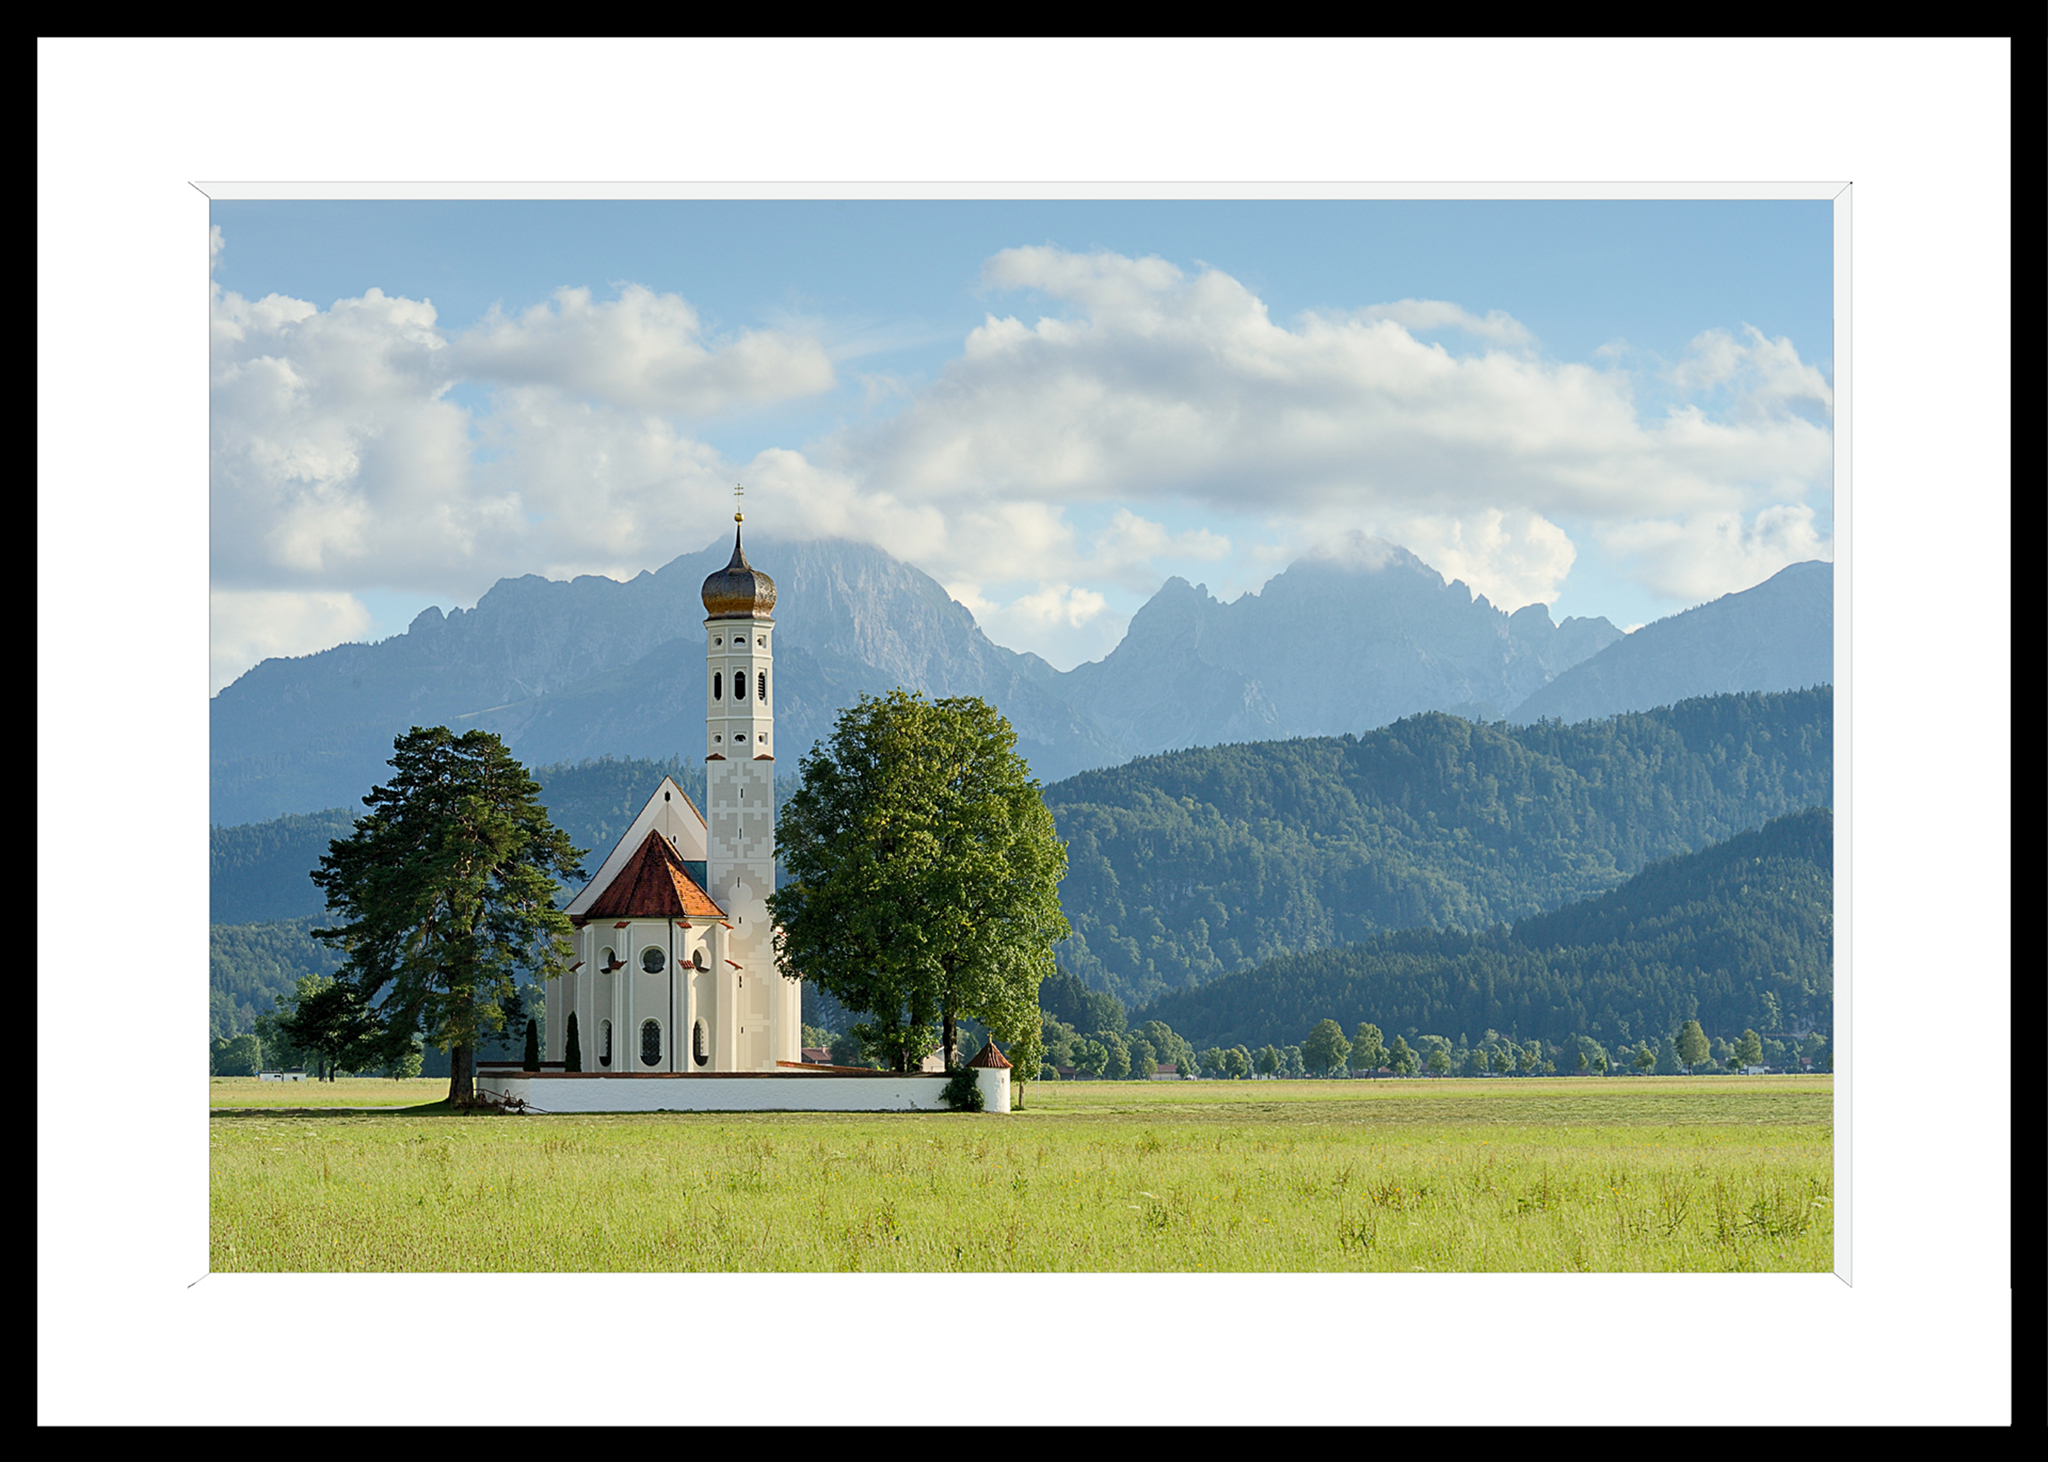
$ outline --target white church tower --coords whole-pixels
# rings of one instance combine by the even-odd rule
[[[774,1069],[776,1062],[801,1060],[800,986],[777,973],[766,899],[774,889],[774,693],[773,650],[775,583],[747,562],[740,540],[741,512],[735,511],[735,545],[728,565],[706,578],[702,591],[707,639],[706,761],[707,891],[725,911],[731,927],[726,956],[735,979],[731,1007],[722,1014],[719,1045],[733,1053],[735,1070]]]

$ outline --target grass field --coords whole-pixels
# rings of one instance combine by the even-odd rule
[[[1495,1080],[1033,1084],[1026,1111],[1009,1115],[700,1114],[480,1117],[426,1107],[349,1113],[348,1083],[332,1083],[327,1111],[299,1086],[212,1094],[211,1265],[216,1271],[1826,1271],[1832,1267],[1832,1077]],[[446,1082],[363,1082],[361,1088],[443,1094]],[[296,1112],[265,1110],[251,1103],[281,1090]]]
[[[449,1080],[443,1076],[400,1080],[377,1078],[339,1078],[331,1082],[310,1081],[295,1083],[263,1082],[254,1077],[210,1077],[209,1103],[210,1109],[261,1108],[329,1109],[340,1107],[411,1107],[439,1103],[447,1095]]]

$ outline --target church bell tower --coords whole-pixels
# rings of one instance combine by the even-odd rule
[[[733,1052],[736,1070],[773,1070],[776,1061],[799,1059],[801,1043],[796,986],[778,975],[765,899],[774,889],[774,760],[773,579],[749,565],[739,537],[743,514],[735,511],[735,540],[729,564],[706,578],[702,591],[707,639],[706,762],[707,890],[726,912],[732,927],[719,986],[733,997],[721,1022],[724,1048]]]

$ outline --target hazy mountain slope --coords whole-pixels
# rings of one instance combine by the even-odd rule
[[[1484,932],[1409,930],[1342,947],[1286,956],[1193,990],[1169,993],[1129,1019],[1161,1019],[1196,1046],[1297,1042],[1319,1019],[1337,1019],[1348,1033],[1367,1020],[1393,1033],[1475,1038],[1488,1029],[1557,1042],[1584,1033],[1604,1042],[1657,1039],[1693,1017],[1712,1035],[1730,1039],[1746,1027],[1832,1029],[1832,814],[1815,808],[1781,818],[1696,853],[1658,863],[1603,897]]]
[[[606,755],[662,758],[701,753],[704,687],[701,583],[731,552],[724,539],[624,584],[592,575],[563,583],[534,576],[500,581],[469,612],[424,611],[406,633],[375,645],[346,645],[305,657],[264,661],[215,696],[212,708],[213,822],[232,825],[355,802],[381,775],[394,738],[416,723],[495,729],[527,764]],[[995,646],[931,577],[873,547],[836,540],[786,543],[765,537],[749,543],[749,557],[777,579],[778,755],[791,765],[857,693],[903,685],[935,695],[980,694],[1008,714],[1034,770],[1049,779],[1123,758],[1121,750],[1047,687],[1053,673],[1042,661]]]
[[[1562,672],[1621,637],[1607,620],[1572,619],[1555,626],[1542,605],[1531,605],[1510,616],[1395,546],[1355,535],[1339,552],[1298,562],[1254,593],[1226,605],[1182,579],[1172,579],[1135,615],[1124,639],[1108,657],[1062,674],[1055,682],[1071,703],[1095,716],[1133,754],[1245,740],[1364,731],[1428,709],[1497,717]]]
[[[1685,698],[1736,692],[1780,691],[1833,683],[1833,564],[1814,561],[1789,566],[1759,585],[1646,625],[1565,672],[1512,709],[1511,719],[1523,723],[1549,717],[1569,722],[1668,705]]]
[[[1797,808],[1832,804],[1832,692],[1825,689],[1782,694],[1714,697],[1603,721],[1508,728],[1429,713],[1360,735],[1180,751],[1083,774],[1047,789],[1046,799],[1070,853],[1060,898],[1075,932],[1059,956],[1077,975],[1133,1004],[1287,953],[1361,940],[1383,930],[1419,926],[1488,927],[1602,893],[1654,860],[1693,850]]]

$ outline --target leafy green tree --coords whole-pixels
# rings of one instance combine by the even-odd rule
[[[1634,1064],[1635,1068],[1640,1074],[1649,1075],[1656,1069],[1658,1062],[1657,1052],[1648,1041],[1644,1041],[1635,1053]]]
[[[570,1072],[582,1072],[583,1065],[579,1026],[576,1012],[572,1009],[568,1016],[565,1031],[565,1069]]]
[[[212,1074],[218,1076],[255,1076],[262,1068],[263,1051],[259,1038],[252,1033],[245,1033],[215,1044],[211,1065]]]
[[[1281,1057],[1279,1051],[1269,1043],[1258,1052],[1255,1061],[1255,1070],[1260,1074],[1270,1078],[1276,1076],[1281,1066]]]
[[[1386,1050],[1380,1028],[1374,1024],[1361,1022],[1356,1029],[1352,1044],[1351,1061],[1354,1068],[1375,1073],[1386,1061]]]
[[[1285,1076],[1292,1079],[1304,1078],[1308,1073],[1300,1045],[1289,1045],[1281,1049],[1282,1061],[1282,1071]]]
[[[1237,1045],[1225,1053],[1225,1064],[1231,1079],[1241,1080],[1249,1079],[1252,1073],[1251,1055],[1243,1045]]]
[[[952,1064],[958,1019],[971,1016],[1017,1040],[1025,1010],[1036,1007],[1039,984],[1054,971],[1052,946],[1071,932],[1056,897],[1067,856],[1006,719],[977,697],[933,701],[899,690],[879,698],[864,695],[802,761],[800,786],[778,810],[777,844],[783,879],[767,904],[778,929],[778,963],[868,1017],[860,1027],[869,1044],[896,1051],[896,1069],[906,1069],[938,1040]]]
[[[1228,1077],[1226,1054],[1221,1047],[1212,1046],[1201,1052],[1198,1058],[1198,1063],[1204,1074],[1214,1078],[1223,1079]]]
[[[398,1080],[407,1080],[420,1077],[423,1065],[423,1053],[417,1039],[398,1051],[386,1053],[381,1073],[389,1079]]]
[[[1334,1077],[1342,1070],[1350,1049],[1350,1042],[1345,1038],[1341,1025],[1334,1019],[1324,1018],[1314,1027],[1302,1044],[1304,1060],[1311,1070]]]
[[[1417,1064],[1415,1056],[1403,1037],[1396,1035],[1388,1049],[1386,1066],[1397,1075],[1411,1075],[1417,1070]]]
[[[279,1030],[297,1050],[315,1056],[321,1078],[331,1080],[337,1072],[380,1069],[413,1043],[409,1032],[402,1041],[393,1039],[378,1020],[353,982],[316,976],[302,977],[293,1006],[278,1018]]]
[[[1141,1036],[1134,1036],[1128,1041],[1130,1078],[1136,1080],[1150,1080],[1158,1063],[1156,1050]]]
[[[1107,1032],[1099,1032],[1096,1039],[1106,1052],[1105,1066],[1101,1074],[1107,1079],[1116,1080],[1126,1079],[1131,1074],[1132,1064],[1130,1048],[1121,1036]]]
[[[337,924],[312,933],[345,954],[336,977],[356,990],[394,1047],[420,1035],[450,1055],[450,1101],[474,1101],[474,1052],[516,1012],[521,974],[542,980],[561,971],[570,955],[570,922],[556,907],[557,876],[579,876],[581,855],[536,799],[540,788],[493,734],[477,730],[457,736],[445,727],[415,728],[395,741],[394,777],[362,799],[368,809],[348,838],[335,840],[312,876]]]
[[[999,1048],[1011,1062],[1014,1105],[1019,1111],[1024,1109],[1028,1084],[1046,1070],[1042,1020],[1021,1018],[1007,1011],[991,1021],[991,1035],[997,1038]],[[1012,1031],[1005,1046],[1001,1037]]]
[[[1436,1045],[1429,1050],[1428,1067],[1433,1076],[1441,1077],[1447,1075],[1451,1068],[1449,1048],[1444,1045]]]
[[[832,1064],[859,1067],[873,1065],[859,1036],[850,1031],[835,1034],[831,1039],[829,1047]]]
[[[1109,1049],[1101,1040],[1084,1039],[1078,1043],[1075,1055],[1075,1064],[1078,1070],[1091,1074],[1099,1078],[1105,1076],[1110,1066],[1111,1056]]]
[[[1679,1057],[1674,1037],[1666,1035],[1659,1046],[1655,1073],[1661,1075],[1681,1074],[1685,1068]]]
[[[1708,1059],[1710,1052],[1708,1041],[1697,1019],[1688,1019],[1682,1023],[1675,1038],[1675,1045],[1679,1059],[1689,1072],[1692,1067]]]
[[[1483,1049],[1474,1047],[1467,1050],[1460,1067],[1460,1076],[1469,1078],[1478,1077],[1485,1073],[1488,1067],[1487,1057]]]
[[[1735,1045],[1733,1065],[1740,1068],[1763,1064],[1763,1049],[1758,1033],[1752,1029],[1745,1029]]]

